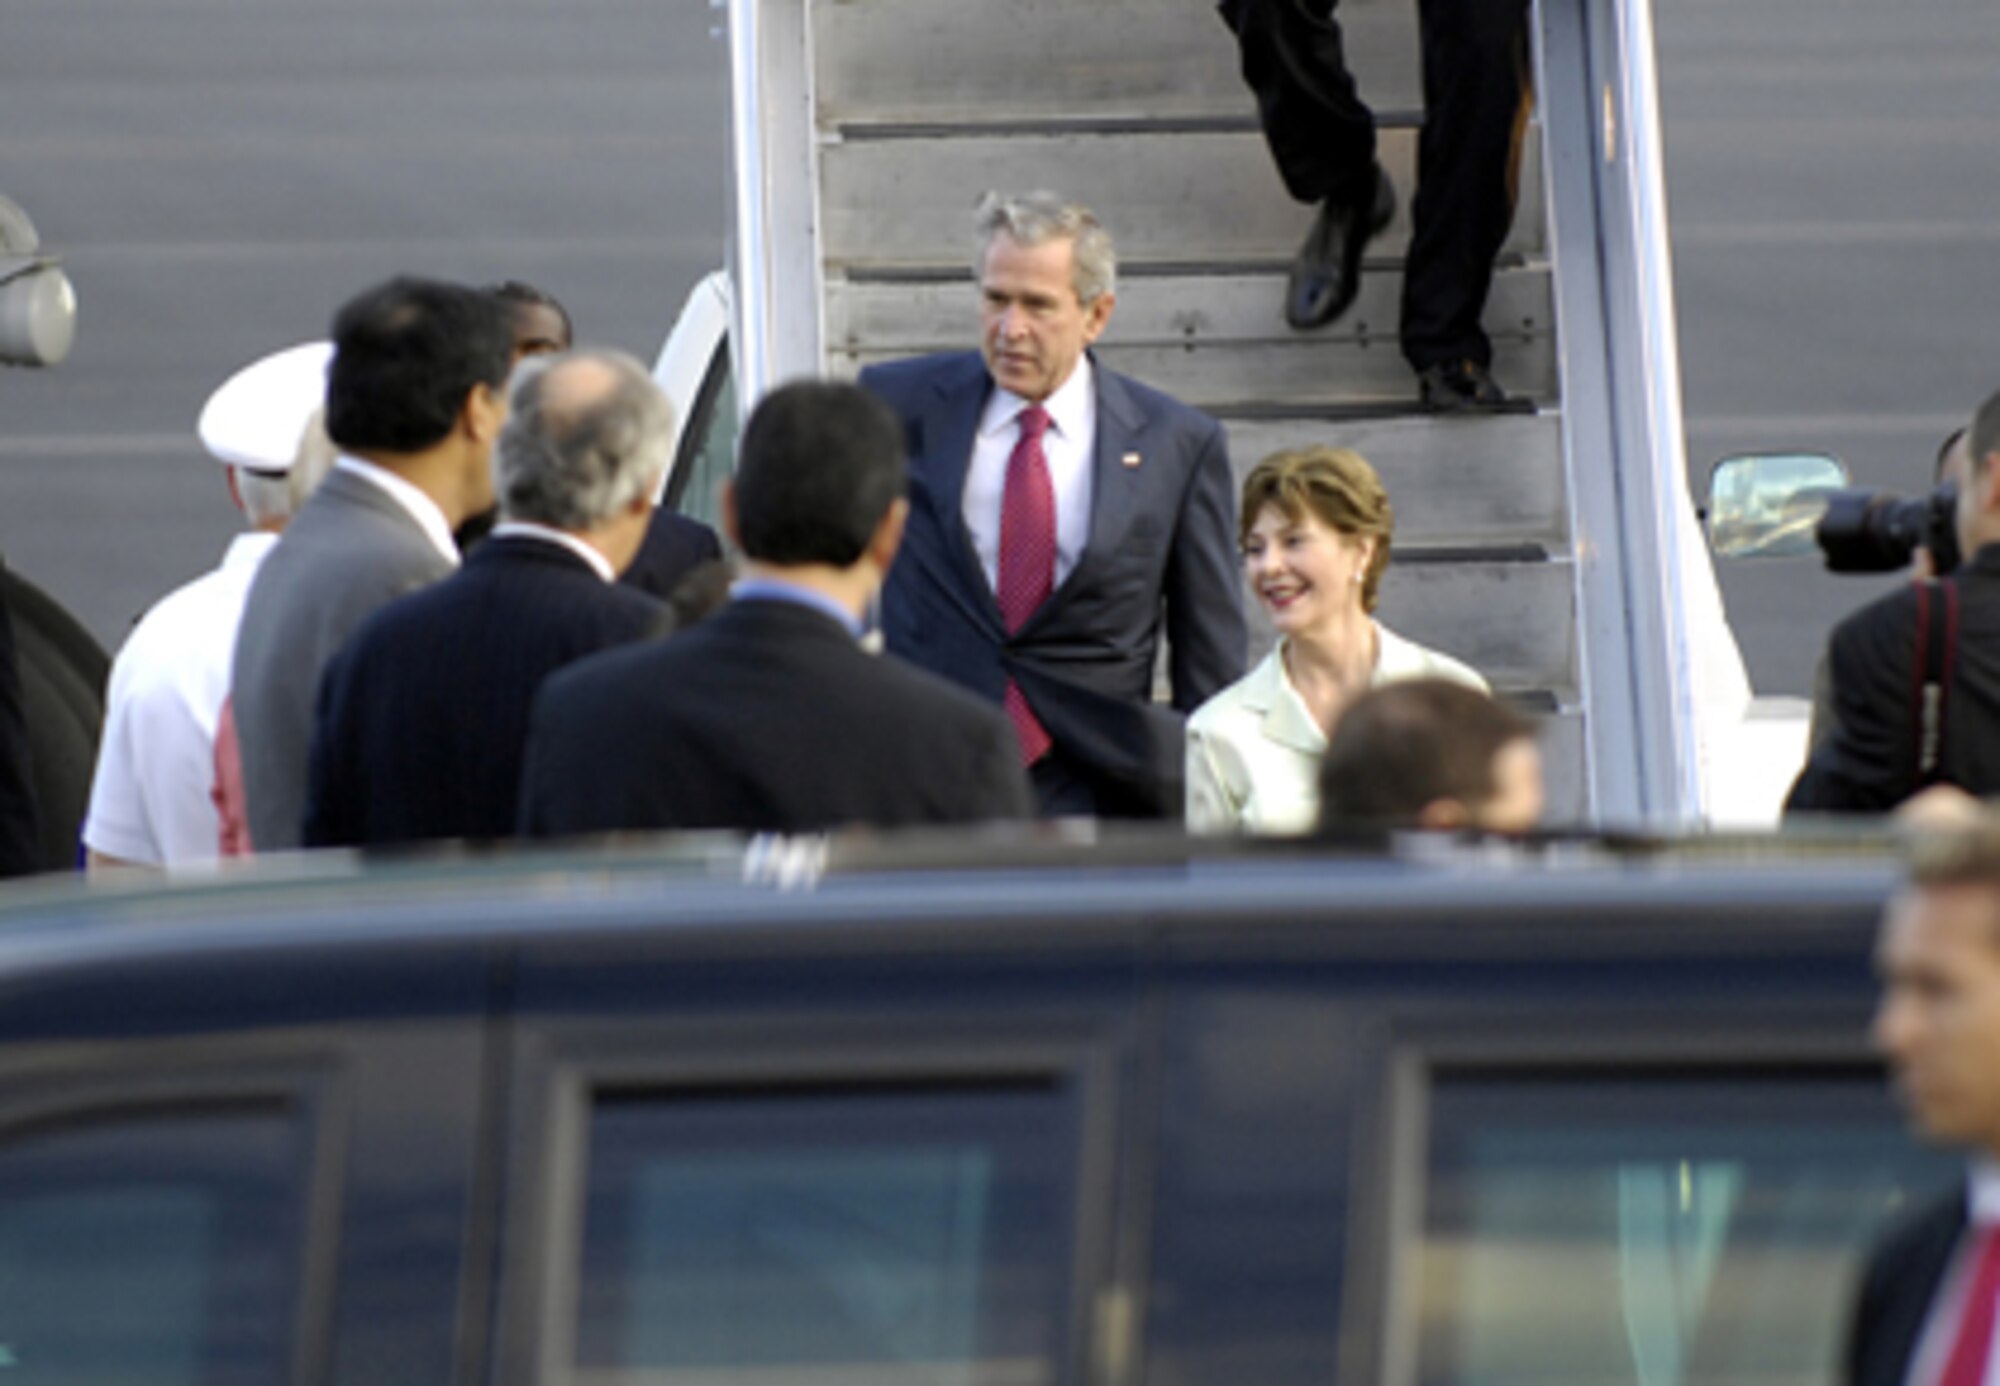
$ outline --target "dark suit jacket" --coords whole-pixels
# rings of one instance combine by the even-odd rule
[[[1907,585],[1854,612],[1836,627],[1829,641],[1827,664],[1831,696],[1831,726],[1822,733],[1787,800],[1786,811],[1883,813],[1895,807],[1916,788],[1915,663],[1917,600],[1915,585]],[[1960,624],[1953,675],[1948,689],[1941,765],[1947,780],[1977,795],[2000,793],[2000,544],[1980,548],[1955,576],[1960,595]]]
[[[1184,715],[1242,675],[1248,650],[1238,566],[1234,485],[1222,430],[1212,418],[1125,377],[1096,365],[1097,421],[1089,543],[1072,573],[1017,633],[1009,637],[961,513],[963,488],[991,378],[977,352],[888,363],[865,370],[860,380],[905,419],[911,463],[911,514],[904,544],[882,597],[883,622],[889,649],[997,704],[1012,677],[1052,738],[1058,763],[1081,780],[1099,815],[1180,817],[1184,794]],[[1163,610],[1169,647],[1173,711],[1151,701]]]
[[[1844,1380],[1847,1386],[1903,1386],[1910,1360],[1916,1351],[1929,1310],[1967,1220],[1966,1186],[1962,1183],[1947,1194],[1918,1210],[1914,1216],[1892,1228],[1869,1255],[1849,1327]]]
[[[890,656],[870,656],[832,617],[789,601],[761,599],[734,600],[708,619],[661,642],[600,655],[551,677],[535,707],[522,786],[521,829],[526,836],[546,836],[646,829],[727,829],[797,833],[855,824],[882,826],[958,823],[1027,816],[1028,793],[1010,723],[998,710]]]
[[[389,845],[429,839],[492,839],[511,836],[531,702],[548,674],[580,657],[657,632],[666,619],[665,607],[642,593],[605,582],[581,558],[553,543],[529,536],[502,536],[483,541],[452,578],[391,603],[369,618],[328,666],[318,701],[303,832],[305,845]]]
[[[638,554],[620,577],[621,583],[666,601],[683,578],[699,565],[722,558],[722,548],[717,534],[705,524],[666,509],[656,509]]]

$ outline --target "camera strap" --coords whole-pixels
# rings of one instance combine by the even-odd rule
[[[1955,579],[1944,579],[1916,583],[1917,610],[1915,676],[1913,689],[1916,781],[1919,790],[1939,782],[1947,711],[1947,696],[1958,644],[1959,596]]]

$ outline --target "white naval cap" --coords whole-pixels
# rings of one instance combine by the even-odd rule
[[[206,450],[223,463],[261,472],[282,473],[291,470],[309,421],[324,402],[328,367],[333,354],[332,342],[319,339],[267,355],[238,370],[209,397],[199,417],[198,434]]]

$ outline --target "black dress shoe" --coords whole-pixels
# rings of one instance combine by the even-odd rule
[[[1368,241],[1385,228],[1393,217],[1395,203],[1394,188],[1385,171],[1376,165],[1372,194],[1350,204],[1329,200],[1323,203],[1290,271],[1287,288],[1285,319],[1293,328],[1305,330],[1328,325],[1349,308],[1358,294],[1362,253]]]
[[[1496,412],[1507,410],[1511,403],[1484,365],[1469,359],[1439,363],[1424,368],[1419,372],[1420,402],[1426,411],[1448,413]]]

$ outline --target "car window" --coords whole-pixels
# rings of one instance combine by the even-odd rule
[[[0,1373],[16,1386],[230,1386],[283,1380],[288,1373],[300,1246],[304,1156],[298,1124],[276,1108],[119,1114],[0,1136]]]
[[[1079,1135],[1076,1102],[1064,1083],[1026,1081],[600,1095],[591,1116],[575,1346],[577,1373],[596,1382],[964,1383],[1055,1382],[1068,1347]]]
[[[720,525],[720,493],[733,471],[738,429],[736,394],[726,338],[720,342],[684,429],[669,491],[664,501],[668,507],[715,527]]]
[[[1442,1079],[1432,1092],[1428,1183],[1420,1254],[1416,1379],[1426,1383],[1590,1383],[1595,1386],[1832,1381],[1859,1258],[1886,1218],[1958,1175],[1955,1162],[1913,1146],[1871,1069],[1810,1074],[1619,1074],[1615,1079],[1484,1075]]]

